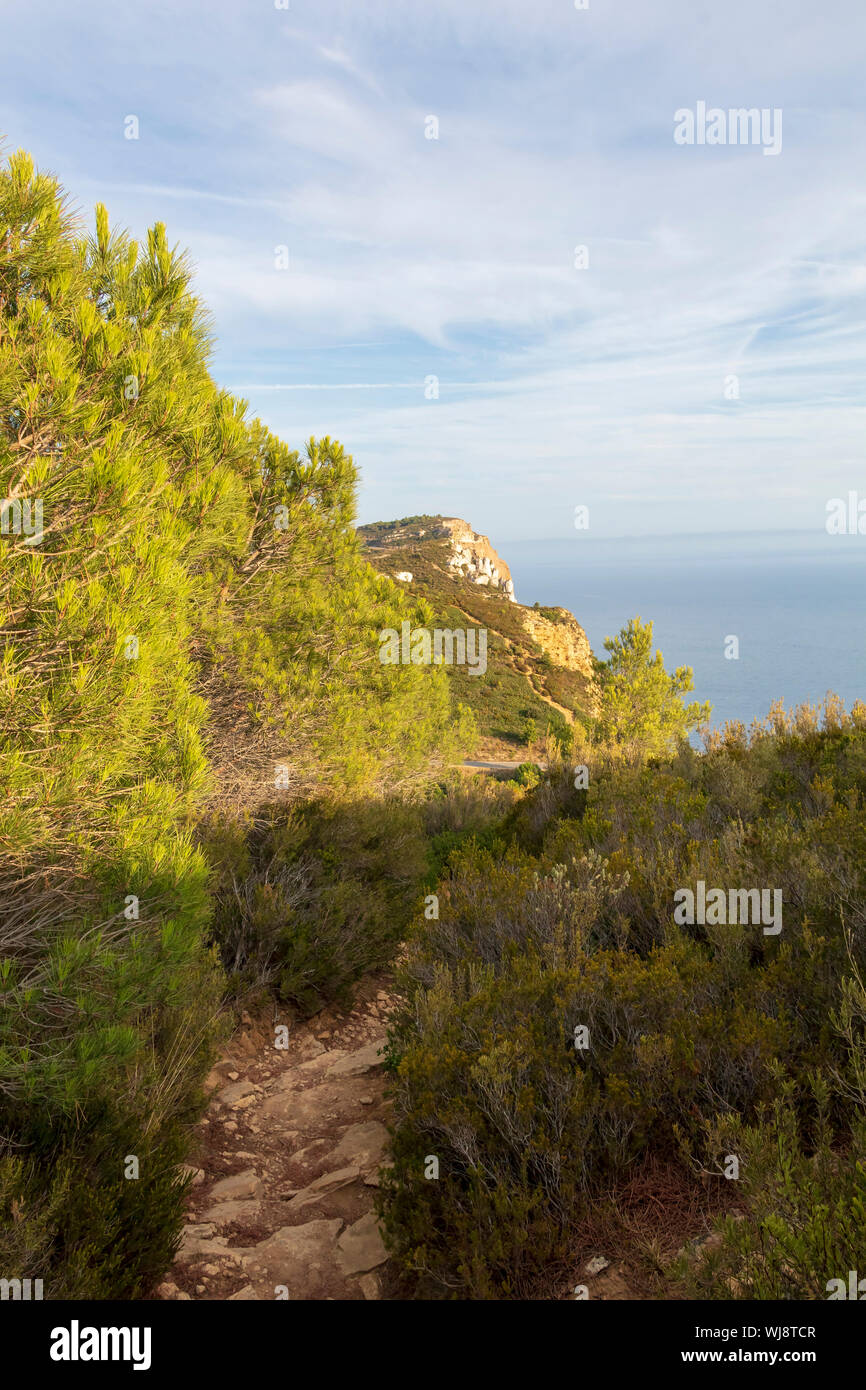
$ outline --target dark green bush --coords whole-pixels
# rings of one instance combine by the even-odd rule
[[[435,888],[437,875],[450,854],[469,839],[490,839],[505,808],[513,803],[515,792],[496,783],[466,784],[456,778],[434,786],[428,794],[326,798],[300,803],[291,809],[275,808],[253,825],[223,817],[210,822],[203,839],[215,870],[214,936],[235,998],[264,987],[308,1015],[330,1000],[348,1001],[352,984],[366,971],[389,964],[427,889]]]
[[[787,719],[777,711],[748,739],[731,729],[701,756],[684,746],[667,761],[633,765],[595,755],[587,792],[575,793],[567,769],[556,770],[505,818],[513,843],[504,853],[470,845],[453,855],[440,887],[441,919],[417,923],[404,973],[408,1004],[392,1028],[389,1049],[396,1112],[395,1163],[381,1196],[388,1237],[411,1292],[433,1297],[510,1298],[532,1295],[567,1254],[587,1203],[598,1200],[642,1153],[672,1160],[685,1144],[709,1173],[719,1172],[720,1125],[736,1126],[752,1162],[754,1223],[738,1223],[725,1279],[739,1258],[738,1283],[755,1233],[777,1232],[779,1257],[761,1276],[773,1297],[807,1296],[849,1256],[863,1175],[836,1183],[841,1154],[862,1155],[863,1072],[851,1079],[852,1055],[866,1056],[850,990],[866,969],[866,735],[861,707],[844,717],[831,700],[821,729],[802,711]],[[783,892],[783,930],[766,936],[760,924],[676,925],[673,893],[699,879],[726,886],[774,885]],[[772,1131],[765,1126],[781,1084],[789,1089]],[[724,1296],[708,1274],[699,1296]],[[783,1268],[789,1250],[798,1250],[796,1278]],[[575,1049],[573,1029],[588,1028],[587,1046]],[[424,1177],[430,1159],[439,1159],[439,1179]],[[824,1234],[831,1254],[814,1264]],[[803,1178],[820,1170],[823,1188]],[[787,1156],[774,1175],[769,1158]],[[800,1246],[783,1235],[801,1230]]]
[[[753,1300],[818,1300],[850,1298],[851,1272],[855,1273],[854,1285],[866,1277],[866,1120],[859,1116],[844,1147],[835,1137],[826,1113],[827,1095],[820,1096],[811,1135],[805,1136],[797,1122],[798,1096],[789,1082],[775,1103],[771,1117],[751,1127],[735,1116],[710,1128],[707,1141],[719,1152],[735,1154],[741,1164],[738,1192],[745,1210],[719,1224],[716,1236],[698,1257],[682,1257],[671,1270],[683,1295],[694,1298]]]

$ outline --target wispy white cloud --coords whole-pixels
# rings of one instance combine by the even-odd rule
[[[358,66],[348,54],[339,47],[329,47],[318,45],[317,52],[325,59],[341,68],[378,94],[383,93],[380,85],[372,75]]]

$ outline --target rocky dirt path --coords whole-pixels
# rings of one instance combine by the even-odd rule
[[[156,1295],[164,1299],[245,1300],[380,1299],[387,1258],[372,1206],[379,1168],[387,1161],[387,1111],[382,1060],[386,1021],[395,1004],[388,976],[370,976],[359,985],[351,1013],[329,1008],[307,1023],[289,1026],[288,1048],[275,1046],[276,1033],[244,1016],[244,1025],[207,1081],[212,1103],[198,1128],[197,1165],[183,1240],[175,1261]]]

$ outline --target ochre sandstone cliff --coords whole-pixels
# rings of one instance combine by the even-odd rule
[[[556,619],[550,618],[531,608],[518,605],[518,614],[528,633],[554,663],[566,669],[580,671],[590,679],[593,673],[592,652],[587,635],[576,619],[566,608],[557,607],[546,611],[558,614]]]

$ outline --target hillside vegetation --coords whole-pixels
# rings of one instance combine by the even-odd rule
[[[363,562],[354,530],[356,473],[352,461],[332,439],[310,440],[302,453],[278,440],[209,376],[209,318],[190,290],[190,266],[157,223],[141,245],[111,227],[101,205],[92,235],[69,213],[58,184],[19,152],[0,171],[0,492],[9,504],[0,549],[3,806],[0,812],[0,1267],[5,1275],[45,1276],[52,1296],[132,1297],[167,1265],[181,1218],[184,1194],[178,1166],[201,1101],[200,1084],[218,1039],[227,928],[210,929],[228,869],[210,854],[214,823],[239,814],[234,843],[305,788],[401,785],[454,756],[468,738],[442,672],[416,666],[382,667],[375,635],[384,626],[426,622],[428,611]],[[317,988],[341,988],[367,963],[364,949],[316,971]]]
[[[636,670],[640,640],[625,633],[634,700],[625,718],[626,684],[607,686],[611,725],[621,734],[617,750],[598,745],[585,751],[590,784],[579,790],[564,766],[510,812],[500,831],[502,850],[465,846],[454,855],[439,886],[439,920],[416,924],[403,977],[407,1004],[390,1040],[398,1124],[383,1210],[408,1293],[425,1297],[487,1299],[554,1296],[577,1266],[583,1231],[609,1211],[608,1239],[632,1256],[632,1275],[648,1297],[826,1299],[830,1281],[862,1266],[866,1155],[866,706],[846,714],[837,699],[787,717],[780,708],[750,732],[730,726],[699,755],[678,738],[662,752],[657,731],[662,720],[644,703],[643,747],[636,711],[654,673],[651,656]],[[772,887],[784,905],[778,930],[731,919],[678,924],[675,894],[700,882],[728,890]],[[705,1259],[677,1261],[665,1238],[683,1228],[680,1200],[690,1209],[695,1191],[700,1205],[733,1211]],[[653,1175],[660,1241],[637,1246],[617,1195],[640,1172]]]

